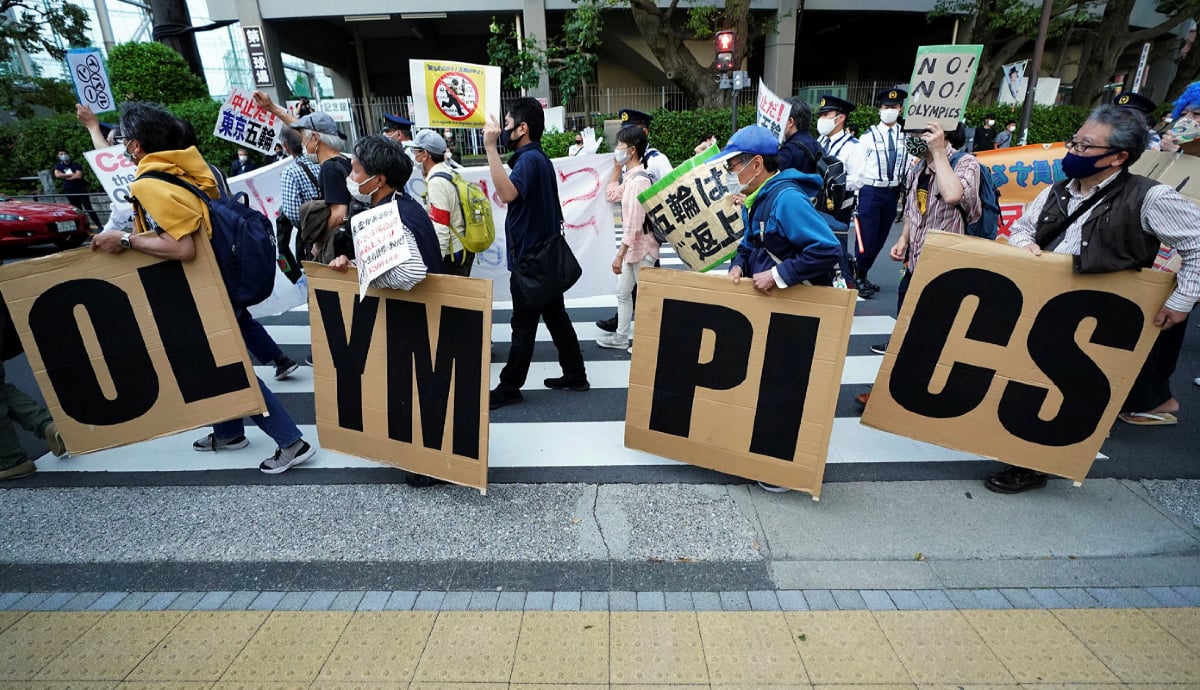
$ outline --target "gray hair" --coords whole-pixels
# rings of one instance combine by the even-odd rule
[[[302,140],[301,131],[285,126],[280,130],[280,140],[286,152],[292,156],[299,156],[303,154]]]
[[[344,141],[341,137],[335,134],[327,134],[318,132],[314,130],[310,130],[322,142],[327,146],[339,151],[343,150]]]
[[[801,132],[808,132],[811,125],[811,109],[807,102],[798,97],[793,97],[786,100],[791,107],[789,118],[793,120],[797,130]]]
[[[1108,145],[1128,152],[1129,156],[1122,166],[1127,168],[1135,163],[1147,148],[1149,143],[1149,134],[1141,112],[1109,105],[1102,105],[1094,109],[1087,118],[1087,122],[1111,127]]]

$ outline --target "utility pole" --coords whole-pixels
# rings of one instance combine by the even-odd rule
[[[155,40],[175,50],[184,58],[192,72],[198,76],[207,84],[194,33],[189,11],[185,0],[149,0],[154,27],[153,34]]]
[[[1052,12],[1053,0],[1043,0],[1042,12],[1030,70],[1028,74],[1027,85],[1020,126],[1021,132],[1020,145],[1028,144],[1028,132],[1036,91],[1038,76],[1040,71]]]

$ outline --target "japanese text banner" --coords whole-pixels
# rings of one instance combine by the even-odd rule
[[[784,129],[790,114],[790,107],[786,101],[778,96],[768,88],[764,81],[760,77],[757,100],[757,124],[766,128],[776,135],[781,143],[784,139]]]
[[[1040,144],[991,150],[975,153],[983,170],[990,171],[1000,196],[1001,216],[998,237],[1009,237],[1011,225],[1024,214],[1025,207],[1044,189],[1065,178],[1061,168],[1061,161],[1065,154],[1065,146],[1061,142],[1050,144]]]
[[[258,106],[249,93],[234,88],[220,109],[213,134],[214,136],[266,154],[273,154],[275,142],[282,123],[274,114]]]
[[[704,162],[720,151],[715,145],[687,160],[639,196],[639,201],[647,211],[647,216],[658,228],[667,230],[666,235],[680,258],[692,271],[707,271],[723,263],[736,253],[736,247],[742,236],[744,227],[740,207],[736,206],[723,183],[721,164]]]

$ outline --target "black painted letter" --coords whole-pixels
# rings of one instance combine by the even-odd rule
[[[759,393],[749,451],[790,461],[794,458],[806,397],[820,323],[820,318],[773,313],[771,317],[761,375]]]
[[[322,322],[336,374],[337,392],[338,425],[342,428],[363,432],[362,397],[362,377],[364,373],[378,308],[378,297],[368,297],[354,302],[350,335],[346,334],[339,293],[331,291],[317,289],[315,295],[321,314]]]

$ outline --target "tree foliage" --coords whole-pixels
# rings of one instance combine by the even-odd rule
[[[501,24],[493,16],[487,50],[491,63],[502,67],[505,86],[519,91],[537,87],[543,73],[560,88],[560,99],[565,103],[594,76],[603,25],[602,11],[615,5],[614,0],[575,0],[576,6],[565,15],[563,28],[559,35],[541,43],[533,36],[518,37],[515,24]]]
[[[0,109],[10,112],[18,118],[26,118],[33,117],[35,113],[34,109],[40,107],[58,113],[73,111],[74,104],[77,100],[73,84],[64,80],[39,77],[24,77],[10,75],[0,80]]]
[[[167,105],[198,99],[209,98],[208,89],[204,82],[191,71],[187,63],[180,54],[165,45],[153,42],[139,43],[130,42],[114,46],[109,54],[108,67],[113,91],[118,101],[152,101]]]
[[[34,55],[44,52],[57,60],[64,59],[68,47],[83,47],[91,44],[88,34],[89,22],[87,11],[80,6],[65,0],[0,0],[0,62],[6,62],[14,58],[18,50]],[[10,9],[16,17],[15,21],[6,16]]]

